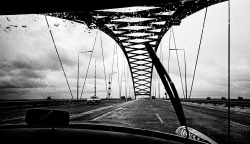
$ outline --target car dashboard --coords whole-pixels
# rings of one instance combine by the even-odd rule
[[[159,132],[133,128],[112,126],[96,124],[69,124],[68,126],[64,127],[31,126],[26,124],[18,125],[6,125],[0,126],[0,130],[1,140],[10,143],[14,142],[23,143],[70,143],[74,142],[83,143],[93,143],[91,144],[99,143],[120,144],[124,143],[128,144],[137,144],[141,143],[146,144],[152,144],[163,143],[172,144],[195,143],[202,143],[197,141],[192,140],[182,137],[176,135],[163,133]]]

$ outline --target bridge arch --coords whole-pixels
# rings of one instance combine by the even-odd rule
[[[226,1],[227,0],[189,0],[187,1],[168,1],[160,3],[143,6],[137,6],[122,8],[107,9],[101,10],[96,10],[88,12],[81,12],[55,13],[57,14],[50,13],[49,15],[58,17],[70,20],[81,23],[87,23],[88,26],[93,25],[108,35],[115,40],[122,50],[127,60],[129,66],[133,84],[135,97],[142,95],[146,95],[151,96],[151,91],[152,79],[153,65],[152,60],[146,48],[145,43],[149,43],[155,52],[156,52],[163,37],[172,26],[176,25],[180,25],[182,19],[202,9],[215,4]]]

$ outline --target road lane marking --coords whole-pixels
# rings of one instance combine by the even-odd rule
[[[246,127],[250,128],[250,126],[242,124],[232,121],[229,122],[236,124],[237,125],[243,126],[241,127]]]
[[[74,114],[70,116],[70,119],[72,119],[83,116],[89,114],[99,111],[113,107],[113,105],[108,106],[104,107],[103,107],[96,109],[81,113],[77,114]]]
[[[151,108],[152,106],[147,100],[147,104],[148,103]]]
[[[89,114],[103,110],[110,108],[111,108],[116,104],[114,104],[109,106],[103,107],[96,109],[81,113],[77,114],[74,114],[70,116],[70,119],[75,119],[75,118],[83,116]],[[5,122],[15,120],[25,119],[25,116],[21,116],[23,117],[10,118],[10,119],[1,120],[0,123],[3,122]],[[126,104],[121,107],[123,107],[127,105],[133,101],[131,101]]]
[[[157,117],[161,123],[165,123],[163,121],[157,113],[156,115]]]
[[[128,102],[115,109],[104,114],[93,119],[92,118],[93,122],[95,120],[97,120],[105,116],[106,116],[111,113],[124,107],[130,104],[136,100],[134,100],[129,102]]]
[[[0,122],[5,122],[7,121],[18,120],[26,118],[23,116],[21,117],[14,118],[2,120]]]

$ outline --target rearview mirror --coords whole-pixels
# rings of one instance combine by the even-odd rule
[[[30,109],[26,111],[25,122],[29,125],[49,126],[55,127],[66,126],[69,124],[69,113],[67,111],[57,110],[39,109]]]

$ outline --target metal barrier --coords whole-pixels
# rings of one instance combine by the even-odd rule
[[[202,104],[201,103],[209,104],[207,103],[216,105],[219,104],[219,105],[226,104],[224,105],[228,106],[228,102],[227,100],[215,99],[209,99],[211,100],[203,99],[181,99],[182,102],[187,102],[198,103]],[[246,107],[250,107],[250,101],[249,99],[243,100],[234,99],[230,99],[230,107],[233,107],[238,106],[242,108]]]
[[[36,100],[0,100],[0,108],[17,108],[30,106],[30,107],[47,106],[60,105],[76,103],[82,103],[86,101],[88,99],[82,99],[78,100],[74,99],[49,99],[51,100],[43,99],[40,99]],[[112,100],[119,100],[119,98],[115,98],[111,99],[112,98],[106,99],[105,98],[101,100],[105,100],[103,101]]]
[[[45,100],[1,100],[0,103],[0,108],[18,107],[21,108],[19,107],[30,106],[34,107],[41,106],[49,106],[56,105],[69,104],[73,102],[85,102],[86,100],[87,99],[75,100],[65,99],[47,100],[43,99]]]

